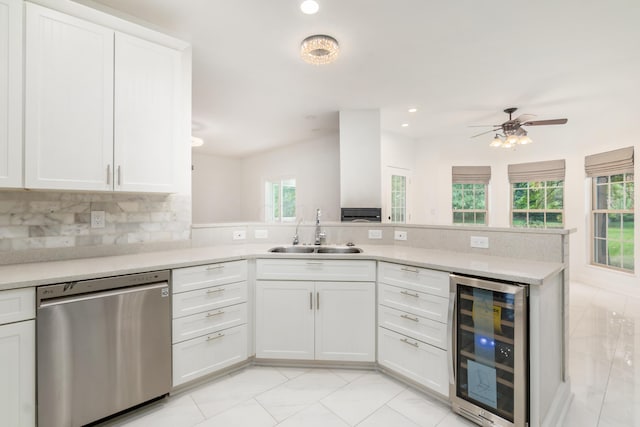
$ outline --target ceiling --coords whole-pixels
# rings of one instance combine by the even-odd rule
[[[569,117],[569,125],[593,125],[601,117],[603,130],[612,125],[608,119],[637,121],[637,103],[640,93],[640,2],[636,0],[448,0],[317,0],[321,8],[316,15],[303,15],[299,8],[299,0],[95,0],[193,44],[193,134],[206,140],[204,146],[195,150],[219,155],[240,157],[288,144],[317,138],[338,132],[338,111],[349,109],[380,109],[383,130],[401,134],[424,143],[473,144],[468,137],[482,130],[467,125],[502,123],[507,118],[502,109],[512,106],[519,107],[518,113],[536,114],[538,119]],[[342,50],[336,63],[323,66],[306,65],[299,57],[299,44],[307,36],[319,33],[332,35],[339,41]],[[537,128],[529,133],[534,139],[545,131]],[[417,113],[407,113],[408,107],[418,107]]]

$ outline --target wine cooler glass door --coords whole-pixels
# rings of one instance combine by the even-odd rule
[[[475,418],[475,422],[491,421],[497,425],[512,426],[525,425],[527,414],[527,390],[526,329],[526,288],[524,287],[452,275],[452,294],[455,286],[455,310],[454,314],[455,336],[453,340],[455,373],[451,391],[454,398],[454,409],[462,409],[461,414]]]

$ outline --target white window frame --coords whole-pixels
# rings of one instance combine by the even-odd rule
[[[383,200],[382,204],[383,212],[383,222],[401,224],[411,222],[411,196],[412,174],[410,169],[393,166],[386,166],[383,181]],[[404,200],[405,204],[404,209],[404,221],[394,221],[393,208],[392,180],[394,176],[401,176],[405,178],[405,189]]]
[[[510,184],[510,225],[514,228],[549,228],[556,229],[564,227],[566,215],[565,214],[565,195],[566,189],[564,180],[548,180],[544,181],[540,180],[530,181],[514,183]],[[549,182],[562,182],[562,209],[548,209],[547,206],[547,196],[546,198],[547,189],[550,188],[547,184]],[[542,209],[529,209],[529,193],[532,188],[531,184],[540,182],[544,183],[543,189],[545,194],[544,198],[545,202],[545,207]],[[528,200],[526,209],[514,209],[515,193],[518,190],[523,190],[527,189],[527,196]],[[547,214],[562,214],[562,222],[560,226],[548,227],[547,224]],[[543,214],[543,226],[541,227],[531,225],[529,215],[539,213]],[[526,220],[525,225],[514,225],[514,213],[526,213]],[[516,184],[522,184],[524,183],[528,184],[526,188],[516,188]]]
[[[453,225],[478,226],[484,226],[488,225],[488,216],[489,188],[488,184],[453,182],[451,188],[451,195],[452,217],[451,217]],[[484,188],[485,209],[454,209],[454,185],[482,185]],[[475,219],[478,213],[484,213],[484,223],[470,222],[464,222],[465,213],[473,213]],[[456,222],[455,217],[457,213],[462,213],[463,222]],[[476,199],[476,190],[474,186],[473,193],[474,191],[474,203]],[[464,193],[464,188],[462,190]]]
[[[282,222],[295,222],[298,209],[298,190],[295,177],[287,176],[289,177],[281,177],[265,179],[263,185],[264,209],[265,221],[273,223]],[[282,214],[284,211],[284,187],[291,187],[290,182],[293,182],[295,190],[294,216],[283,217]],[[269,196],[270,192],[276,184],[278,185],[279,197],[279,209],[280,215],[276,216],[274,210],[274,206],[271,202],[274,198]]]

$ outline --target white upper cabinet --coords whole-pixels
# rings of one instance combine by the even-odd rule
[[[178,159],[184,157],[179,150],[188,150],[185,126],[187,113],[182,51],[170,48],[122,33],[122,21],[113,29],[109,28],[108,19],[101,15],[100,25],[31,3],[26,3],[25,187],[36,189],[54,189],[169,193],[176,190]]]
[[[112,190],[113,128],[113,31],[108,29],[65,14],[26,2],[26,81],[25,104],[25,184],[26,188],[89,190]]]
[[[181,72],[181,55],[178,51],[117,32],[115,40],[115,135],[114,153],[116,169],[116,189],[124,191],[173,192],[175,179],[175,155],[174,151],[180,137],[179,119],[181,105],[179,84]]]
[[[22,187],[22,70],[22,0],[0,0],[0,188]]]

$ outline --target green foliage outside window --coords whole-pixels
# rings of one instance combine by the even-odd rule
[[[559,228],[563,227],[564,191],[563,181],[542,181],[538,182],[530,182],[514,183],[512,186],[512,225],[515,227]]]
[[[453,219],[453,224],[467,224],[486,225],[487,221],[487,188],[486,184],[474,184],[454,183],[452,186],[452,197]]]

